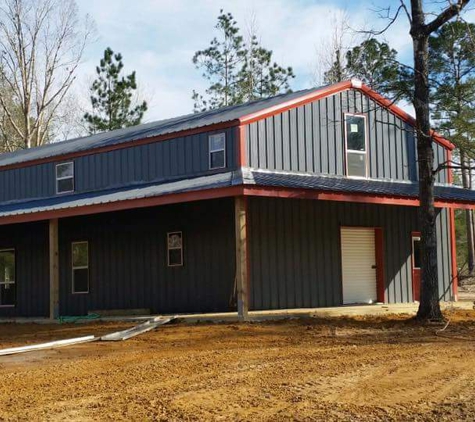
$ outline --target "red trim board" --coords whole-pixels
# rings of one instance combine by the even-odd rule
[[[135,199],[56,210],[33,213],[14,215],[0,218],[0,225],[43,220],[53,218],[60,218],[106,212],[153,206],[220,198],[240,195],[270,197],[287,198],[307,199],[378,204],[412,206],[419,206],[419,200],[415,198],[388,196],[370,194],[321,191],[306,189],[298,189],[244,185],[170,194],[155,197]],[[436,201],[435,206],[439,208],[475,208],[475,203],[470,204],[446,201]]]
[[[457,256],[456,234],[455,231],[455,213],[454,209],[449,209],[450,238],[451,252],[451,262],[453,294],[455,300],[458,301],[458,279]],[[453,182],[453,170],[451,166],[452,156],[452,151],[447,149],[447,162],[450,166],[447,168],[448,174],[448,181],[451,185]]]
[[[177,137],[187,136],[200,133],[245,125],[277,114],[282,112],[352,88],[360,91],[367,95],[379,104],[392,112],[412,126],[416,123],[414,118],[397,106],[390,100],[377,93],[359,81],[349,80],[319,89],[307,94],[257,112],[246,115],[236,120],[204,126],[203,127],[180,131],[153,137],[107,146],[89,149],[78,152],[59,155],[2,166],[0,170],[4,170],[25,167],[50,162],[58,162],[82,156],[111,151],[171,139]],[[433,140],[450,150],[454,149],[454,145],[439,134],[432,132]],[[240,146],[239,151],[240,162],[243,164],[245,155],[244,137],[239,127],[240,134],[239,139]]]
[[[243,194],[243,186],[236,186],[232,187],[220,188],[164,195],[156,197],[144,198],[120,201],[79,207],[25,214],[13,215],[14,216],[0,218],[0,225],[45,220],[53,218],[61,218],[124,210],[171,204],[235,196]]]
[[[167,140],[179,137],[189,136],[206,132],[211,132],[230,128],[234,127],[238,127],[239,123],[237,120],[210,125],[192,129],[179,131],[162,135],[131,141],[100,147],[85,150],[81,151],[26,161],[24,162],[0,166],[0,171],[25,167],[52,162],[60,162],[83,156],[91,155],[101,153],[138,146]]]

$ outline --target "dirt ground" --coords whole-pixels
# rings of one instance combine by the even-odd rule
[[[155,331],[121,343],[100,342],[14,356],[0,357],[0,420],[304,420],[381,421],[394,420],[437,421],[473,420],[475,412],[475,311],[454,311],[447,314],[451,322],[444,332],[436,335],[437,326],[419,327],[403,316],[344,319],[312,319],[246,324],[177,324],[162,327]],[[125,327],[121,324],[17,325],[0,325],[0,348],[82,335],[107,333]]]

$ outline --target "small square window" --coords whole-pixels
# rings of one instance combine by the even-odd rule
[[[167,234],[167,254],[168,266],[171,267],[179,266],[183,266],[183,237],[182,232],[171,232]]]
[[[72,291],[74,294],[81,293],[89,293],[89,258],[88,241],[83,241],[81,242],[73,242],[72,245]]]
[[[58,194],[65,193],[69,193],[74,191],[74,165],[73,161],[68,163],[64,163],[56,165],[56,193]]]
[[[226,168],[226,140],[225,133],[220,133],[209,136],[209,168],[213,169]]]

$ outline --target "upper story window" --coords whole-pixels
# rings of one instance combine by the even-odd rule
[[[226,167],[226,140],[225,133],[218,133],[220,134],[209,135],[209,169],[218,169]]]
[[[366,117],[362,115],[356,115],[346,114],[345,117],[346,155],[346,171],[348,176],[355,177],[367,177],[367,140]]]
[[[74,190],[74,162],[69,162],[67,163],[56,164],[56,192],[57,194],[73,192]]]

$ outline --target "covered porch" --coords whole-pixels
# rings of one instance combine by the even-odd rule
[[[77,308],[60,308],[69,302],[61,293],[70,281],[68,251],[61,246],[61,224],[69,226],[73,234],[65,240],[81,240],[82,218],[101,220],[101,216],[141,209],[160,209],[165,205],[202,203],[205,216],[207,205],[222,199],[228,205],[215,207],[206,227],[217,229],[213,219],[221,213],[225,221],[216,233],[218,239],[222,236],[223,270],[215,270],[216,283],[201,286],[209,291],[222,288],[229,306],[236,306],[240,319],[248,318],[250,312],[258,311],[341,306],[345,302],[342,290],[341,227],[374,228],[378,243],[383,245],[381,252],[381,264],[375,267],[378,279],[376,303],[414,302],[410,264],[412,243],[411,234],[417,231],[417,185],[413,183],[353,179],[305,174],[299,175],[248,169],[240,171],[158,184],[152,184],[114,191],[8,204],[0,209],[0,223],[9,233],[27,231],[28,225],[37,224],[42,234],[40,261],[47,264],[42,291],[48,295],[48,315],[53,318]],[[456,301],[457,295],[453,208],[473,207],[473,192],[451,186],[436,187],[436,205],[441,211],[440,231],[444,236],[441,253],[445,260],[441,268],[441,301]],[[144,221],[139,214],[121,219],[113,231],[123,227],[132,233],[137,222],[146,221],[153,227],[153,216]],[[400,275],[398,265],[388,263],[388,257],[394,257],[405,265]],[[118,259],[105,251],[102,260],[111,266],[111,259]],[[132,285],[127,294],[148,297],[145,291],[134,292]],[[99,279],[116,292],[113,280]],[[8,248],[8,234],[2,237],[1,247]],[[100,223],[91,233],[108,230]],[[404,223],[404,238],[395,238]],[[282,265],[283,278],[276,275]],[[102,298],[107,298],[107,291],[101,291]],[[188,220],[186,211],[181,221]],[[314,258],[316,265],[308,267]],[[394,276],[400,284],[392,283]],[[147,232],[144,225],[139,232]],[[315,280],[314,285],[304,280]],[[174,295],[166,300],[177,300]],[[135,263],[144,258],[137,256]],[[307,225],[297,224],[305,220]],[[321,243],[312,243],[315,238]]]

